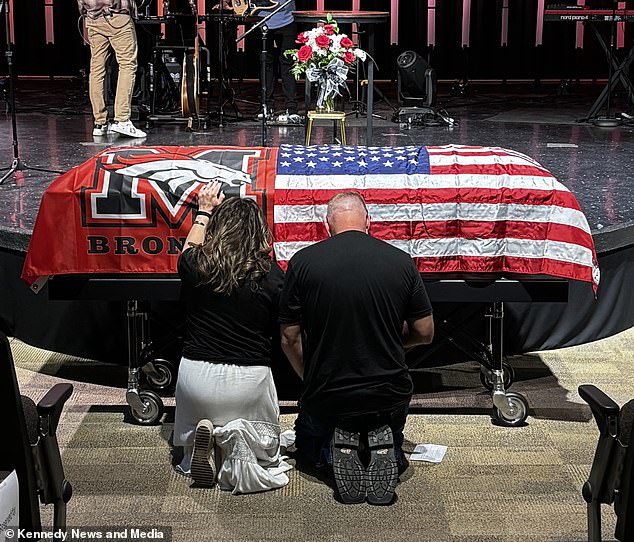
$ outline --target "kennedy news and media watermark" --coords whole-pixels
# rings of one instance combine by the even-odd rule
[[[69,527],[65,531],[57,530],[30,531],[32,530],[9,527],[0,532],[0,542],[3,542],[2,535],[3,533],[5,542],[15,542],[41,540],[68,542],[82,541],[87,542],[107,540],[129,541],[150,540],[159,540],[171,542],[172,538],[172,528],[168,526],[148,527]]]

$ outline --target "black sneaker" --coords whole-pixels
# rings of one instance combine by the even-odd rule
[[[398,466],[398,473],[399,477],[409,468],[410,464],[409,460],[406,458],[402,452],[402,461]]]
[[[359,440],[360,436],[359,433],[349,432],[336,428],[332,440],[332,456],[333,470],[336,487],[339,495],[342,501],[347,504],[355,504],[364,502],[366,497],[366,479],[365,470],[358,456]]]
[[[387,424],[368,432],[368,446],[370,453],[370,462],[367,469],[367,502],[375,505],[389,505],[393,501],[399,473],[394,447],[394,441],[391,429]]]

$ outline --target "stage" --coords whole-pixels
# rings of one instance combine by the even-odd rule
[[[594,100],[596,87],[580,87],[574,96],[558,97],[554,85],[527,85],[484,85],[474,88],[471,96],[440,95],[441,104],[456,122],[455,126],[419,127],[402,127],[391,121],[392,111],[386,102],[378,101],[373,142],[375,146],[435,145],[455,144],[505,147],[524,153],[541,163],[572,191],[588,219],[598,254],[605,253],[634,243],[634,197],[631,191],[631,172],[634,167],[634,124],[622,126],[616,129],[600,129],[588,123],[578,123]],[[114,136],[93,137],[89,101],[79,81],[70,80],[43,81],[26,80],[18,82],[18,133],[22,160],[31,166],[64,172],[110,146],[137,144],[148,145],[224,145],[261,146],[261,126],[254,118],[254,105],[237,102],[246,120],[230,121],[222,128],[213,125],[213,117],[208,130],[191,133],[186,132],[182,124],[156,124],[143,141]],[[28,171],[0,186],[0,248],[21,251],[26,250],[42,194],[57,174]],[[270,128],[269,147],[284,144],[303,144],[304,126],[275,126]],[[0,120],[0,165],[9,166],[11,162],[11,127],[8,116]],[[348,116],[348,145],[366,145],[365,118]],[[315,129],[314,143],[332,143],[332,129],[320,126]],[[257,99],[257,84],[245,84],[240,98]],[[390,82],[379,85],[390,99]]]
[[[634,325],[634,300],[626,287],[634,271],[634,201],[629,173],[634,166],[634,125],[626,125],[610,130],[579,122],[601,88],[579,86],[574,96],[557,96],[557,86],[527,85],[473,86],[469,96],[450,96],[448,87],[441,87],[440,104],[455,122],[452,126],[404,126],[391,122],[392,111],[386,102],[378,101],[373,145],[393,147],[452,144],[502,147],[522,152],[541,163],[574,194],[588,220],[603,276],[595,301],[590,284],[571,281],[568,304],[519,303],[507,304],[506,324],[509,352],[525,352],[580,344],[608,336]],[[93,138],[89,102],[78,80],[20,81],[18,85],[18,132],[22,159],[29,165],[65,172],[112,145],[216,145],[261,146],[261,125],[252,118],[257,108],[246,101],[257,96],[257,85],[245,83],[237,103],[245,119],[217,127],[212,116],[207,130],[188,133],[182,125],[156,124],[143,141],[111,136]],[[0,253],[6,298],[0,320],[8,333],[45,348],[89,357],[98,345],[65,342],[60,348],[55,330],[74,325],[79,337],[84,329],[93,337],[96,326],[121,320],[121,303],[85,302],[48,302],[47,309],[53,312],[45,318],[35,318],[47,301],[45,293],[33,294],[19,277],[42,195],[57,174],[25,171],[0,186]],[[269,128],[269,146],[304,143],[304,126],[281,126]],[[98,348],[103,360],[125,362],[125,347],[117,341],[126,335],[123,322],[115,338]],[[348,116],[348,145],[366,145],[365,117]],[[0,155],[9,166],[12,152],[10,124],[6,117],[0,125]],[[314,133],[315,144],[332,143],[332,128],[319,126]],[[392,85],[388,82],[379,85],[389,98]],[[59,223],[59,235],[64,235],[64,223]],[[95,317],[86,317],[87,306]]]

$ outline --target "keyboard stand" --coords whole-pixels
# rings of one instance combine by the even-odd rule
[[[631,45],[624,59],[619,63],[617,56],[611,52],[609,45],[595,23],[590,22],[590,25],[595,35],[609,62],[611,62],[613,69],[611,77],[594,103],[586,116],[577,122],[587,122],[597,118],[600,111],[606,103],[609,94],[614,92],[619,81],[627,92],[629,104],[634,105],[634,85],[628,75],[631,66],[634,61],[634,44]]]

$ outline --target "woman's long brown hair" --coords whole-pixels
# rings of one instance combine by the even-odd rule
[[[191,248],[195,253],[194,261],[202,283],[211,285],[214,292],[230,295],[247,282],[257,283],[271,270],[271,232],[262,212],[253,200],[234,197],[226,200],[213,211],[205,235],[204,244]]]

